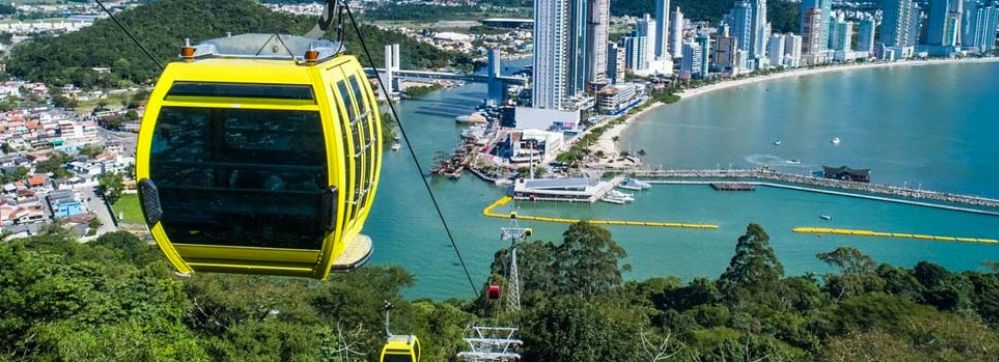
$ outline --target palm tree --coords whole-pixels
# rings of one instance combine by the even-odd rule
[[[647,154],[647,153],[644,149],[640,149],[638,152],[638,154],[639,156],[644,158]]]
[[[612,141],[616,143],[617,142],[619,141],[620,137],[618,136],[614,136],[613,138],[612,136]]]

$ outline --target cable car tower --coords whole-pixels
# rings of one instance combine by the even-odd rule
[[[520,340],[515,338],[518,329],[514,327],[495,327],[473,326],[471,336],[463,338],[469,345],[470,351],[459,353],[458,357],[467,362],[502,361],[519,361],[522,357],[514,350],[524,343]],[[515,213],[511,213],[510,226],[501,228],[501,241],[510,240],[510,258],[506,276],[507,282],[506,307],[509,312],[517,312],[521,309],[518,265],[517,258],[517,247],[519,243],[532,235],[532,229],[520,227]],[[498,294],[498,286],[490,286],[490,299],[494,291]]]
[[[508,311],[513,312],[520,311],[521,307],[520,302],[520,292],[517,253],[518,243],[531,236],[533,230],[529,228],[524,228],[519,225],[516,212],[510,214],[510,226],[502,228],[501,239],[502,241],[510,240],[510,258],[507,279],[507,290],[506,302]]]

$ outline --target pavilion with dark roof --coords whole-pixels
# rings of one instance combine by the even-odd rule
[[[823,174],[824,178],[869,183],[870,181],[870,169],[853,169],[845,166],[835,167],[823,166]]]

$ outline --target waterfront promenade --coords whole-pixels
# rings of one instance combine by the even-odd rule
[[[671,181],[650,181],[664,183],[694,183],[707,184],[711,182],[706,180],[738,180],[768,186],[786,188],[825,193],[907,203],[922,206],[934,207],[999,216],[999,200],[976,196],[955,194],[908,188],[823,178],[805,175],[781,172],[765,168],[758,169],[716,170],[645,170],[625,171],[608,169],[607,172],[623,172],[637,177],[663,179],[675,179]],[[961,206],[969,206],[994,209],[994,211],[972,208]],[[946,204],[927,203],[913,200],[940,202]],[[768,183],[759,181],[775,181],[778,183]],[[796,186],[803,185],[811,187]],[[851,191],[850,193],[840,191]]]

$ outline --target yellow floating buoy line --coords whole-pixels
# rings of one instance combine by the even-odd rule
[[[808,227],[797,227],[791,230],[796,233],[823,234],[848,236],[867,237],[901,238],[952,242],[979,243],[992,244],[999,244],[999,240],[987,238],[955,237],[905,233],[883,232],[867,230],[834,228]]]
[[[693,229],[718,229],[719,225],[709,224],[701,224],[666,222],[638,221],[604,220],[585,220],[592,224],[623,226],[634,226]],[[494,213],[493,209],[507,204],[513,199],[509,196],[504,196],[483,209],[482,215],[493,218],[501,218],[506,219],[510,218],[511,213]],[[517,218],[521,220],[569,224],[580,222],[584,220],[576,219],[546,217],[517,214]]]

